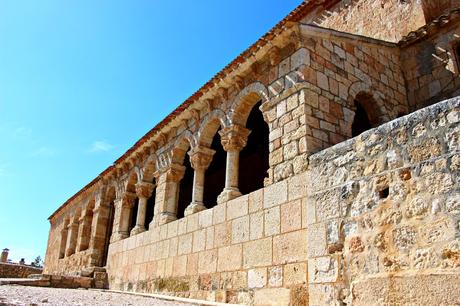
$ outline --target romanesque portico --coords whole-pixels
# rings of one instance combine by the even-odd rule
[[[447,98],[459,93],[455,68],[460,57],[458,34],[459,10],[454,10],[396,43],[323,28],[309,23],[318,16],[309,16],[310,12],[322,11],[325,1],[310,1],[305,3],[220,72],[142,138],[110,167],[52,214],[46,269],[48,273],[79,273],[86,269],[106,267],[111,288],[150,292],[175,292],[180,295],[228,302],[269,304],[274,299],[283,305],[306,296],[311,298],[315,305],[349,303],[352,290],[371,297],[376,291],[366,289],[369,282],[384,289],[390,279],[400,282],[402,288],[415,277],[425,286],[434,280],[452,286],[459,281],[455,273],[458,244],[458,98],[412,114],[419,107],[442,95]],[[437,5],[386,2],[395,17],[405,20],[399,9],[430,11],[428,20],[445,8],[451,8],[452,2],[443,0]],[[347,9],[339,9],[325,20],[342,20]],[[424,53],[428,44],[436,55]],[[380,3],[372,12],[383,13]]]

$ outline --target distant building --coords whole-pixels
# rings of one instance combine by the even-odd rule
[[[1,254],[0,261],[1,262],[8,262],[8,258],[9,250],[10,249],[6,248],[4,249],[3,249]]]

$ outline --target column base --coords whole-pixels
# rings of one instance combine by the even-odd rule
[[[242,195],[238,188],[231,187],[229,188],[226,187],[218,197],[217,199],[217,203],[220,204],[227,202]]]
[[[187,207],[184,212],[184,216],[186,216],[202,211],[207,209],[204,205],[203,203],[199,202],[193,202],[188,206]]]
[[[129,235],[127,232],[115,232],[117,233],[113,233],[110,240],[111,243],[124,239],[130,236]]]
[[[158,217],[158,225],[162,225],[168,223],[172,221],[177,220],[177,216],[175,214],[168,212],[162,212]]]
[[[145,228],[144,226],[140,226],[136,225],[131,231],[130,234],[131,236],[134,235],[141,233],[147,230]]]

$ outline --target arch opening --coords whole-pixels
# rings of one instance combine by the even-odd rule
[[[92,200],[88,205],[88,206],[85,211],[85,215],[83,217],[83,224],[80,226],[83,226],[82,231],[81,243],[79,251],[83,251],[88,249],[91,237],[92,232],[93,214],[94,204],[94,200]]]
[[[356,110],[352,125],[351,130],[352,137],[355,137],[368,130],[375,127],[379,124],[379,117],[378,110],[376,102],[370,94],[364,92],[360,92],[356,97],[354,101],[354,105]]]
[[[138,211],[139,205],[139,199],[137,196],[130,211],[129,222],[128,233],[131,233],[131,231],[136,225]]]
[[[115,203],[114,205],[115,197],[115,192],[113,188],[111,188],[108,193],[107,199],[108,207],[107,215],[106,228],[104,238],[104,243],[102,252],[101,265],[102,267],[106,265],[107,263],[108,252],[110,241],[112,235],[114,222],[115,208]]]
[[[145,218],[145,229],[148,230],[149,230],[150,223],[151,223],[154,217],[154,212],[156,201],[155,203],[156,197],[156,185],[153,186],[155,186],[153,190],[151,195],[147,201],[146,213]]]
[[[215,151],[213,158],[205,174],[203,201],[206,208],[211,208],[217,205],[217,199],[219,195],[225,187],[226,163],[226,153],[222,147],[220,137],[217,131],[212,139],[210,148]]]
[[[65,253],[67,242],[68,230],[67,228],[69,223],[69,219],[66,218],[63,223],[63,227],[61,231],[61,237],[59,255],[59,259],[61,259],[65,257]]]
[[[194,171],[191,165],[189,154],[185,154],[183,160],[183,165],[185,169],[184,175],[179,184],[176,217],[179,219],[184,217],[185,210],[192,200],[193,184]]]
[[[269,128],[263,117],[263,115],[259,108],[263,101],[258,101],[252,108],[247,119],[246,126],[251,132],[249,135],[246,147],[240,152],[239,179],[239,189],[242,194],[247,194],[264,187],[264,181],[267,176],[267,171],[269,168]]]

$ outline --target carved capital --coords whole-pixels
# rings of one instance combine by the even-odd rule
[[[215,151],[209,148],[208,148],[201,146],[197,146],[188,153],[190,157],[191,164],[193,169],[197,170],[200,169],[204,170],[208,168],[212,160],[213,156],[215,153]]]
[[[137,197],[137,196],[135,193],[126,191],[128,192],[126,192],[124,193],[119,201],[116,201],[120,204],[118,205],[126,206],[130,206],[134,205],[134,202]]]
[[[221,142],[223,147],[225,151],[240,151],[246,146],[248,137],[251,131],[239,125],[234,124],[221,130],[219,133],[221,137]]]
[[[136,184],[136,193],[139,198],[144,198],[149,199],[152,194],[154,188],[154,184],[146,182],[140,182]]]
[[[180,165],[178,164],[172,163],[169,168],[169,169],[166,170],[167,176],[167,181],[170,182],[178,182],[183,178],[185,171],[185,166]]]

